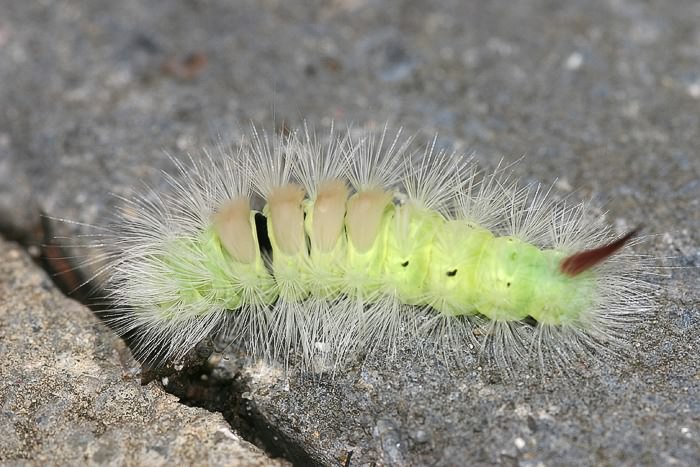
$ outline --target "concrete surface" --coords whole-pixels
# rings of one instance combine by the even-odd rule
[[[160,170],[172,167],[162,150],[178,154],[194,151],[217,137],[234,140],[250,121],[263,126],[298,126],[304,119],[322,129],[333,119],[341,123],[401,125],[424,141],[438,130],[440,145],[475,152],[485,167],[527,156],[514,170],[526,181],[556,182],[556,194],[594,199],[608,210],[608,219],[621,232],[641,223],[652,237],[639,250],[657,257],[668,274],[658,308],[629,337],[633,355],[620,365],[594,367],[576,383],[555,381],[544,387],[529,379],[507,384],[480,367],[447,372],[435,361],[372,359],[320,383],[294,375],[286,380],[277,369],[239,363],[235,355],[218,359],[210,373],[210,388],[245,396],[243,405],[229,406],[225,395],[199,397],[200,405],[221,411],[235,427],[240,416],[260,434],[250,436],[270,451],[280,450],[299,464],[337,465],[352,450],[352,465],[380,462],[399,465],[507,464],[512,465],[697,465],[700,461],[700,378],[698,296],[700,221],[700,7],[695,1],[507,2],[340,0],[330,2],[190,0],[159,2],[83,0],[24,2],[0,1],[0,226],[4,234],[30,244],[41,236],[38,212],[103,225],[117,201],[109,193],[129,197],[145,184],[163,186]],[[78,225],[55,223],[56,233],[72,237],[88,230]],[[197,399],[184,377],[171,391]]]
[[[50,465],[231,465],[239,466],[288,465],[284,462],[272,460],[258,449],[236,435],[221,415],[184,405],[154,382],[143,387],[140,383],[138,364],[131,359],[128,348],[85,307],[65,297],[53,284],[45,272],[38,268],[18,245],[1,240],[0,245],[0,352],[3,364],[0,368],[0,460],[3,464]]]

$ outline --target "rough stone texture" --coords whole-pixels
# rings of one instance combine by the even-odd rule
[[[90,310],[64,296],[18,245],[0,240],[0,333],[0,353],[2,360],[0,372],[0,462],[33,465],[231,465],[241,466],[284,465],[288,463],[273,460],[233,433],[221,415],[184,405],[154,382],[142,387],[137,370],[124,343],[101,323]]]
[[[104,223],[116,201],[107,193],[130,197],[143,182],[164,187],[159,171],[172,167],[161,151],[192,152],[218,134],[234,140],[250,120],[261,126],[297,126],[304,118],[321,129],[333,118],[342,123],[403,125],[422,142],[439,130],[439,145],[474,151],[486,167],[527,156],[514,170],[526,181],[556,182],[555,194],[598,200],[620,233],[641,223],[654,236],[639,250],[660,257],[669,274],[658,309],[629,336],[634,355],[621,368],[601,366],[574,384],[554,381],[544,388],[531,379],[505,384],[478,367],[447,373],[438,361],[413,359],[409,353],[391,364],[376,358],[320,384],[295,376],[286,381],[275,369],[252,366],[242,370],[249,376],[248,407],[282,439],[306,452],[306,460],[331,465],[353,450],[353,465],[376,460],[399,464],[519,464],[697,465],[700,461],[700,378],[698,297],[700,226],[700,7],[696,1],[551,2],[543,0],[504,2],[353,0],[327,2],[192,0],[161,2],[64,0],[36,2],[1,2],[0,33],[0,224],[4,231],[25,239],[36,230],[37,211],[90,223]],[[56,224],[57,231],[71,235],[85,228]],[[241,368],[219,370],[225,379]]]

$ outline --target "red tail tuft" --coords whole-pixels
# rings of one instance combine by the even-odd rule
[[[572,255],[561,261],[560,268],[561,272],[573,277],[602,262],[611,256],[619,250],[633,237],[638,233],[641,228],[640,226],[616,240],[606,245],[596,248],[579,252]]]

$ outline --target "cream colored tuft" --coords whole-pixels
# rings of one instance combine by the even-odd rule
[[[341,236],[345,218],[346,204],[348,199],[349,191],[345,182],[341,180],[328,180],[320,184],[318,188],[313,210],[313,217],[312,232],[315,246],[324,252],[332,251]]]
[[[294,184],[288,184],[276,188],[271,191],[267,200],[269,208],[270,218],[275,240],[283,253],[290,255],[298,253],[306,247],[304,228],[304,216],[302,202],[305,196],[305,191],[300,185]]]
[[[357,250],[361,252],[367,252],[372,246],[379,233],[380,225],[384,211],[391,201],[392,197],[388,192],[380,189],[368,189],[370,190],[358,192],[350,198],[347,205],[346,225],[348,236]]]
[[[213,226],[221,242],[229,254],[237,261],[241,263],[249,264],[255,261],[257,249],[253,235],[250,220],[250,207],[248,198],[239,198],[224,202],[218,210],[212,217]]]

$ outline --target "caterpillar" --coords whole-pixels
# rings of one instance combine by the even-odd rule
[[[396,346],[399,341],[435,343],[446,348],[469,349],[489,356],[501,368],[510,369],[522,361],[567,368],[576,356],[589,356],[622,348],[629,326],[650,310],[655,287],[643,277],[649,259],[628,250],[636,230],[615,239],[610,228],[590,214],[587,203],[559,201],[539,185],[520,186],[504,166],[483,174],[472,157],[436,148],[436,139],[417,152],[401,132],[333,129],[321,139],[305,125],[302,130],[279,136],[252,128],[237,147],[205,150],[200,158],[174,159],[178,174],[164,174],[169,188],[164,194],[153,190],[127,200],[117,213],[106,285],[119,313],[111,318],[119,333],[135,335],[135,353],[144,359],[178,360],[209,335],[220,335],[227,341],[244,342],[251,355],[286,362],[296,355],[304,368],[318,368],[319,359],[334,368],[353,355]]]

